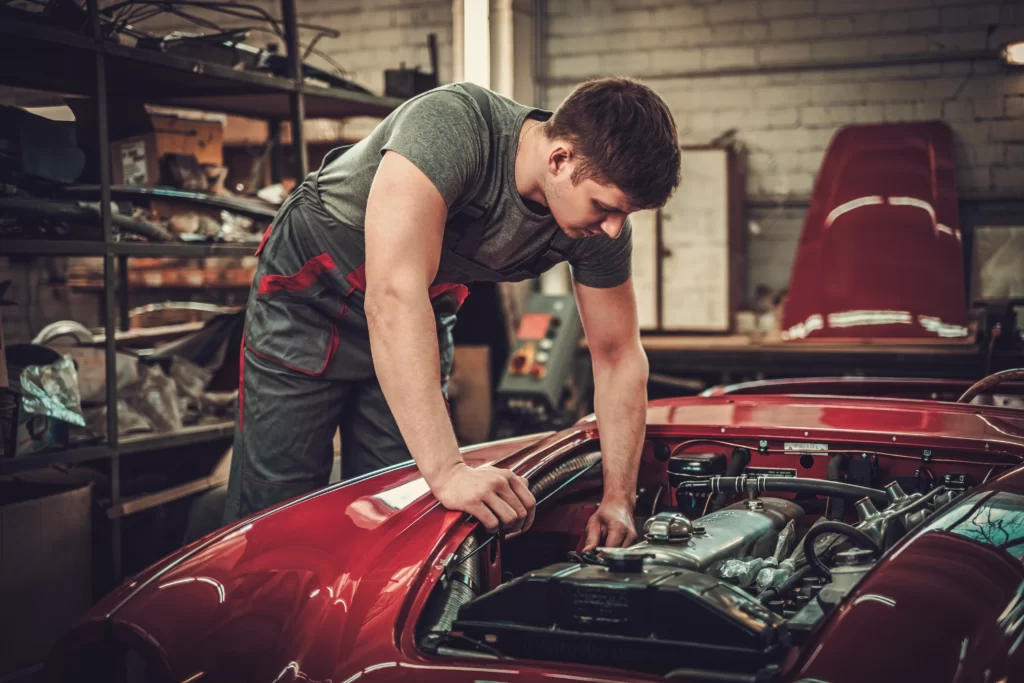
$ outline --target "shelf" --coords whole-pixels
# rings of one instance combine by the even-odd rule
[[[165,433],[150,433],[127,436],[121,439],[118,449],[120,455],[129,455],[188,446],[215,441],[232,437],[234,432],[234,421],[225,421],[210,424],[191,426],[175,432]],[[91,446],[79,446],[13,458],[0,458],[0,475],[4,475],[52,466],[110,459],[112,452],[106,444]]]
[[[176,243],[117,242],[111,245],[111,252],[118,255],[141,257],[169,257],[192,258],[213,257],[222,256],[227,257],[232,256],[236,257],[253,256],[258,246],[258,242],[231,244]]]
[[[253,256],[259,243],[219,244],[195,243],[182,243],[117,242],[109,244],[111,254],[133,257],[169,257],[188,258]],[[103,256],[105,252],[105,243],[101,241],[67,240],[7,239],[0,239],[0,256],[19,255],[80,256]]]
[[[155,433],[150,433],[128,436],[121,439],[118,448],[120,455],[128,455],[175,448],[209,442],[232,437],[234,433],[234,420],[201,425],[191,426],[175,432]]]
[[[20,66],[0,71],[0,84],[81,96],[92,96],[96,94],[95,54],[105,54],[108,97],[115,107],[118,97],[175,107],[230,113],[257,118],[287,120],[290,116],[289,93],[301,92],[306,95],[306,117],[387,116],[402,100],[298,83],[294,80],[240,70],[158,52],[106,42],[98,45],[89,37],[21,20],[5,18],[0,23],[0,61]]]
[[[290,105],[287,93],[270,92],[242,94],[214,94],[179,97],[155,98],[152,103],[178,108],[220,112],[261,119],[284,120],[289,119]],[[307,119],[321,118],[334,119],[357,116],[368,116],[385,117],[401,103],[401,99],[380,97],[342,90],[309,85],[303,85],[301,90],[304,94],[305,115]]]
[[[111,452],[106,444],[91,446],[80,446],[72,447],[13,458],[6,458],[0,459],[0,475],[6,475],[24,471],[39,469],[55,465],[64,465],[91,461],[104,460],[111,457]]]
[[[158,506],[207,491],[227,484],[228,476],[225,474],[201,478],[164,490],[127,499],[107,510],[108,519],[117,519],[148,510]]]

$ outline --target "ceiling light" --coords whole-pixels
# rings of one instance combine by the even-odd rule
[[[1001,50],[1001,58],[1006,64],[1015,65],[1024,65],[1024,41],[1009,43],[1004,45]]]

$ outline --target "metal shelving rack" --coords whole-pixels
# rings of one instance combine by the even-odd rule
[[[115,241],[112,229],[108,110],[121,98],[179,108],[215,111],[269,120],[272,126],[289,119],[296,156],[296,178],[304,178],[309,168],[302,122],[306,117],[341,118],[352,116],[387,116],[401,100],[306,84],[302,76],[295,0],[280,0],[289,68],[287,79],[249,72],[118,44],[103,39],[98,0],[86,0],[91,36],[26,21],[7,19],[0,23],[0,60],[15,67],[0,70],[0,84],[94,98],[96,102],[102,241],[0,239],[0,255],[101,256],[104,264],[106,394],[108,438],[106,444],[72,447],[21,458],[0,459],[0,475],[57,465],[106,460],[110,461],[111,507],[121,505],[120,457],[228,438],[234,429],[231,421],[191,427],[179,433],[132,436],[120,440],[117,433],[116,342],[117,317],[120,312],[122,330],[127,328],[127,270],[130,257],[177,257],[248,256],[254,252],[251,244],[153,243]],[[111,518],[114,584],[122,580],[121,518]]]

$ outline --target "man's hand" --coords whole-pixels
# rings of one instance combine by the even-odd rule
[[[617,502],[602,502],[599,508],[590,519],[587,526],[586,540],[583,550],[591,550],[599,546],[608,547],[624,547],[632,544],[636,541],[637,535],[635,530],[632,509],[628,504]]]
[[[514,533],[527,530],[533,524],[536,502],[528,487],[527,480],[509,471],[488,466],[473,468],[464,463],[458,463],[431,483],[431,488],[438,500],[448,509],[466,512],[472,515],[483,524],[488,533],[496,533],[500,530],[506,533]]]

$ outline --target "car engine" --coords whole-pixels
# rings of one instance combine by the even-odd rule
[[[463,598],[451,604],[439,624],[483,655],[594,664],[694,680],[723,681],[771,681],[778,675],[783,659],[834,608],[885,551],[966,487],[954,482],[907,494],[896,479],[878,488],[839,481],[788,476],[709,474],[704,466],[676,465],[674,510],[654,511],[642,525],[642,540],[629,547],[570,553],[566,561],[529,570],[478,596],[472,589],[480,577],[459,575],[451,582],[461,587]],[[834,501],[852,523],[808,513],[798,502],[821,498]],[[686,513],[714,501],[718,509],[691,519]]]

